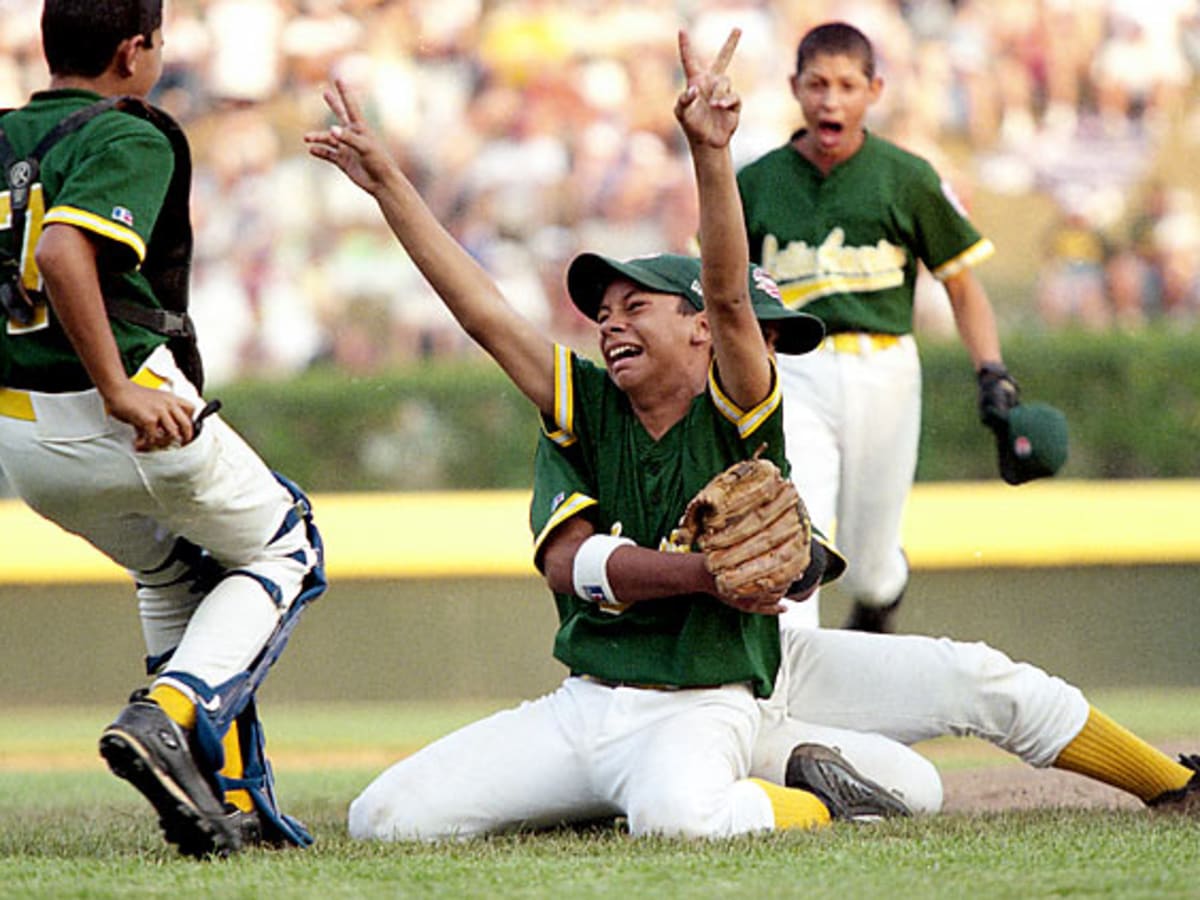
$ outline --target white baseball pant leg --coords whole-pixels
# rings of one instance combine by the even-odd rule
[[[814,743],[836,750],[861,774],[884,786],[915,813],[932,814],[941,811],[943,799],[942,780],[935,766],[919,753],[902,743],[879,733],[820,724],[800,719],[787,702],[793,693],[788,680],[796,674],[790,658],[792,638],[786,635],[782,637],[785,656],[777,677],[775,690],[771,697],[761,701],[763,716],[752,760],[751,775],[779,784],[785,784],[787,764],[795,747],[803,743]]]
[[[916,472],[921,418],[921,371],[915,340],[908,334],[894,347],[857,354],[836,353],[846,407],[843,423],[841,483],[836,512],[837,545],[850,562],[840,589],[866,605],[884,605],[897,599],[908,581],[909,571],[901,540],[902,518]]]
[[[908,566],[899,541],[903,514],[915,471],[920,429],[920,368],[916,344],[911,336],[903,336],[895,347],[853,353],[839,352],[826,345],[804,356],[779,356],[787,451],[792,477],[814,523],[831,540],[850,563],[839,587],[856,599],[881,605],[895,600],[908,580]],[[790,603],[780,622],[784,627],[819,625],[819,594],[800,604]]]
[[[1079,689],[1031,664],[1019,662],[982,642],[971,643],[913,635],[881,635],[830,629],[790,629],[782,633],[787,715],[803,722],[880,735],[905,745],[947,735],[981,737],[1036,767],[1048,767],[1085,725],[1090,706]],[[863,774],[887,785],[890,775],[864,763]]]
[[[29,506],[64,529],[82,537],[126,569],[142,587],[140,597],[148,654],[154,656],[177,646],[171,666],[216,685],[240,673],[254,659],[295,597],[316,559],[303,525],[277,534],[295,501],[246,442],[214,414],[206,419],[201,433],[187,446],[142,453],[133,451],[133,429],[107,415],[97,391],[66,394],[32,394],[36,422],[0,417],[0,453],[8,479]],[[222,566],[246,573],[229,575],[202,599],[181,583],[170,584],[171,558],[179,536],[209,551]],[[203,402],[164,347],[156,350],[145,365],[165,380],[163,387],[191,401],[198,412]]]
[[[545,827],[625,813],[632,833],[717,837],[772,828],[774,817],[764,791],[745,780],[759,719],[757,704],[745,686],[673,692],[608,687],[572,676],[551,694],[468,725],[393,765],[372,782],[350,806],[347,826],[355,839],[427,841],[469,837],[524,828]]]
[[[790,475],[807,509],[811,522],[828,539],[833,541],[837,499],[840,487],[840,435],[843,407],[834,354],[819,348],[804,356],[779,355],[777,362],[784,402],[783,417],[787,456],[791,470]],[[820,591],[801,602],[785,601],[786,610],[780,618],[781,627],[818,627]]]

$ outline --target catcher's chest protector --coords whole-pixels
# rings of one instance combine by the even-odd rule
[[[187,311],[193,237],[190,221],[191,158],[187,140],[181,128],[169,115],[135,96],[108,97],[68,115],[50,130],[27,156],[18,158],[0,126],[0,165],[10,197],[12,246],[0,245],[0,315],[25,324],[31,319],[36,298],[21,277],[21,258],[30,191],[38,179],[41,161],[53,146],[101,114],[114,109],[146,119],[169,139],[175,159],[173,174],[141,270],[164,309],[158,310],[128,302],[105,299],[109,315],[140,325],[168,337],[168,345],[182,370],[199,390],[203,390],[203,370],[193,326]]]

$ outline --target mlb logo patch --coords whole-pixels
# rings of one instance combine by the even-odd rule
[[[782,302],[782,296],[779,288],[776,282],[766,271],[759,267],[752,265],[752,276],[756,287],[773,298]]]
[[[132,228],[134,224],[134,216],[131,210],[122,206],[115,206],[112,211],[110,216],[112,220],[122,223],[128,227]]]

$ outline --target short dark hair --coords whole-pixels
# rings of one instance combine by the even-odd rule
[[[41,21],[43,50],[50,72],[57,75],[98,76],[107,68],[122,41],[140,34],[148,39],[162,25],[162,0],[45,0]]]
[[[802,73],[807,62],[819,55],[843,55],[858,58],[862,63],[864,72],[868,79],[874,79],[876,71],[876,64],[873,46],[865,34],[855,27],[843,22],[831,22],[814,27],[804,35],[797,49],[796,74]]]

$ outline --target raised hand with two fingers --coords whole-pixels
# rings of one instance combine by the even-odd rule
[[[706,68],[697,60],[687,32],[681,30],[678,36],[680,59],[687,82],[675,105],[675,115],[691,144],[719,148],[727,146],[738,124],[742,100],[734,90],[726,72],[740,38],[741,30],[734,28],[712,63]]]

